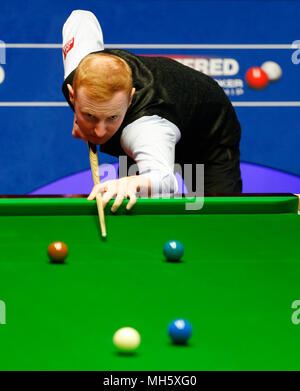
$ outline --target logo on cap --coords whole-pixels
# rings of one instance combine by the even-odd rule
[[[63,54],[65,60],[66,58],[66,57],[69,51],[73,48],[74,44],[74,37],[68,41],[64,46],[63,49]]]

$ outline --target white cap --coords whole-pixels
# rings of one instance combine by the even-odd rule
[[[74,10],[64,24],[62,33],[63,37],[63,53],[64,75],[64,79],[75,69],[83,58],[91,52],[100,51],[104,49],[103,34],[99,23],[95,15],[91,11]]]

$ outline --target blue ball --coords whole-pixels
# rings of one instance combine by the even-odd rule
[[[184,248],[180,241],[172,240],[165,243],[163,250],[163,252],[165,256],[168,261],[179,261],[181,257],[182,257],[184,252]]]
[[[187,320],[183,319],[176,319],[171,322],[168,329],[168,333],[174,344],[186,344],[186,343],[191,336],[192,334],[192,329],[191,325]]]

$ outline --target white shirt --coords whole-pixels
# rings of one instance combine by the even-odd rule
[[[146,116],[142,117],[128,125],[123,129],[121,137],[121,145],[125,153],[133,159],[137,164],[140,175],[145,175],[151,180],[152,188],[152,195],[167,194],[173,194],[177,192],[178,186],[176,178],[174,174],[175,148],[176,143],[180,140],[181,134],[177,126],[171,122],[154,114],[153,116]]]

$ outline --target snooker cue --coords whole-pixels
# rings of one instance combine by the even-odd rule
[[[96,145],[92,144],[93,143],[88,142],[90,163],[93,179],[94,185],[100,184],[99,167],[97,151],[97,149]],[[106,229],[104,212],[103,207],[102,198],[101,194],[96,194],[96,200],[99,219],[102,237],[105,238],[107,235]]]

